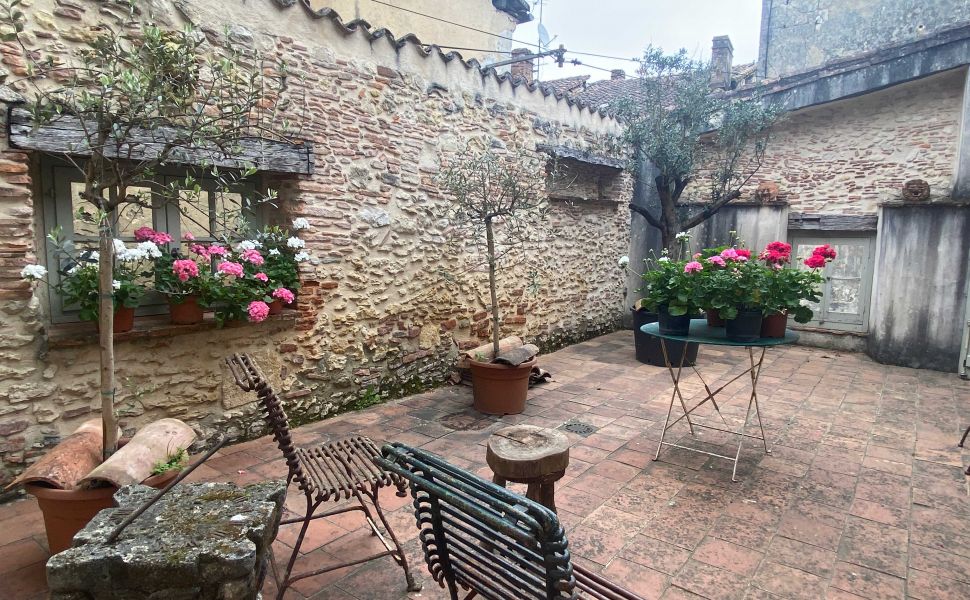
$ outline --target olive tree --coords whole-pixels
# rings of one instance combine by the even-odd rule
[[[743,189],[762,165],[772,126],[778,118],[778,111],[755,97],[742,97],[711,89],[711,65],[689,58],[684,50],[668,56],[660,48],[648,47],[640,63],[638,92],[616,102],[613,109],[622,122],[623,130],[620,138],[629,147],[637,180],[647,176],[645,161],[655,170],[654,180],[660,204],[658,212],[630,203],[630,209],[644,217],[649,224],[659,230],[663,247],[670,252],[677,246],[676,235],[699,225],[731,201],[740,197]],[[689,188],[698,190],[696,207],[688,206],[684,194]]]
[[[198,193],[199,185],[190,178],[167,186],[154,185],[155,172],[169,164],[186,164],[186,156],[203,157],[195,166],[212,172],[225,187],[253,172],[252,163],[240,162],[236,171],[219,170],[212,166],[236,155],[240,142],[248,137],[281,136],[290,126],[275,115],[287,107],[285,66],[234,46],[227,34],[219,47],[209,44],[205,35],[194,27],[170,31],[143,20],[134,2],[129,2],[129,22],[115,27],[100,27],[92,40],[73,49],[68,56],[45,55],[31,45],[33,38],[18,0],[6,0],[0,9],[4,41],[18,43],[27,66],[25,77],[9,84],[25,91],[36,128],[68,120],[80,127],[81,137],[63,151],[53,153],[78,169],[84,177],[80,198],[94,209],[90,217],[98,227],[100,362],[100,390],[106,457],[116,449],[115,376],[112,281],[114,228],[123,206],[132,205],[150,208],[161,202],[176,202],[186,189]],[[155,188],[151,198],[136,190],[151,185]]]
[[[497,273],[499,267],[515,250],[537,241],[548,204],[545,198],[546,185],[555,172],[555,168],[547,168],[546,162],[531,154],[496,150],[484,143],[478,147],[470,143],[453,157],[438,176],[439,186],[455,200],[450,222],[463,241],[469,238],[481,249],[488,269],[493,356],[498,356],[499,349],[501,317],[498,304]]]

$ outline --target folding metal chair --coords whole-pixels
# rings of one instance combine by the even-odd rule
[[[381,467],[410,481],[420,539],[430,573],[442,588],[447,588],[453,600],[459,600],[459,588],[468,591],[465,600],[479,595],[490,600],[521,600],[526,598],[556,600],[591,598],[602,600],[642,600],[638,596],[572,563],[564,531],[555,513],[541,504],[507,490],[450,464],[433,454],[398,443],[383,446],[382,456],[375,460]]]
[[[278,397],[251,357],[245,354],[235,354],[225,359],[237,384],[243,390],[256,392],[267,422],[288,466],[287,487],[294,481],[306,497],[306,512],[302,516],[281,520],[281,525],[303,523],[281,581],[274,562],[273,567],[278,587],[277,600],[282,599],[287,588],[299,580],[337,569],[362,563],[389,555],[403,568],[409,591],[419,591],[422,585],[414,580],[399,542],[383,513],[379,500],[379,488],[393,485],[397,487],[397,496],[405,497],[407,484],[405,480],[378,467],[373,460],[380,457],[378,449],[369,438],[356,436],[309,448],[297,448],[293,444],[286,415]],[[293,575],[292,571],[311,521],[317,519],[357,510],[362,511],[368,525],[385,547],[385,551],[363,558]],[[315,513],[322,503],[330,501],[338,502],[353,498],[357,502],[320,513]],[[391,543],[381,533],[374,518],[375,513],[384,528]]]

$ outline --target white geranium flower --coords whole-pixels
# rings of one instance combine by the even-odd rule
[[[155,244],[155,242],[149,241],[145,241],[138,244],[137,251],[142,253],[145,258],[161,258],[162,252]]]
[[[236,250],[240,252],[257,249],[262,247],[262,243],[257,240],[243,240],[237,244]]]
[[[679,242],[684,242],[688,241],[691,237],[689,233],[685,232],[680,232],[676,234],[675,239]]]
[[[112,280],[112,286],[113,290],[119,290],[121,286],[121,282],[117,280]]]
[[[113,240],[114,251],[115,255],[119,257],[123,256],[128,250],[123,240],[117,239]]]
[[[306,251],[301,251],[294,256],[294,260],[299,263],[307,261],[310,259],[310,255]]]
[[[302,217],[298,217],[300,218],[295,218],[292,222],[292,230],[298,230],[309,229],[310,225],[307,219]]]
[[[671,259],[667,256],[663,256],[659,258],[658,257],[658,262],[669,262],[670,260]]]
[[[41,265],[34,264],[30,265],[26,265],[21,271],[21,278],[32,281],[44,278],[47,274],[46,268]]]
[[[269,257],[270,256],[276,256],[280,255],[280,251],[279,250],[275,248],[271,248],[268,252]]]
[[[621,268],[629,265],[630,260],[628,256],[623,256],[619,258],[618,264]]]
[[[294,249],[305,248],[305,242],[301,239],[297,237],[290,237],[287,241],[287,246]]]

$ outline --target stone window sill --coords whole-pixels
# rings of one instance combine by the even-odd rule
[[[811,333],[817,333],[830,335],[851,337],[866,338],[868,337],[868,332],[863,332],[851,330],[845,330],[833,329],[815,326],[810,326],[799,324],[793,324],[790,322],[787,328],[797,331],[801,331]]]
[[[218,329],[213,313],[206,313],[203,322],[191,325],[175,325],[170,323],[168,314],[135,317],[134,328],[130,331],[113,335],[115,342],[121,342],[145,339],[164,338]],[[98,344],[99,336],[96,326],[89,322],[50,325],[47,329],[46,336],[48,348],[67,348]],[[262,323],[243,323],[227,325],[223,328],[230,330],[251,327],[274,326],[278,328],[287,326],[296,320],[298,311],[291,309],[285,309],[282,313],[270,316]]]

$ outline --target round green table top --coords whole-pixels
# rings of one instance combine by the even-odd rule
[[[659,333],[659,322],[649,323],[641,327],[641,332],[664,339],[692,343],[728,346],[749,347],[763,347],[784,345],[796,342],[799,338],[798,334],[787,330],[784,338],[761,338],[747,342],[737,342],[726,339],[726,329],[722,327],[709,327],[705,319],[691,319],[689,334],[685,336],[663,334]]]

